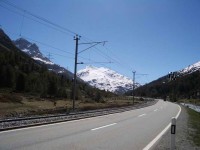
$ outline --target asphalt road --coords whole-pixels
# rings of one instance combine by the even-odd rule
[[[97,117],[78,120],[36,127],[32,127],[7,131],[0,132],[0,150],[43,150],[138,150],[147,149],[153,145],[156,136],[163,131],[163,130],[170,122],[171,118],[176,116],[180,112],[180,108],[178,105],[160,100],[155,105],[135,110],[114,114]]]

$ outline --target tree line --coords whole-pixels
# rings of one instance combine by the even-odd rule
[[[176,80],[169,81],[168,77],[166,76],[150,83],[139,88],[134,91],[134,94],[138,96],[157,97],[164,98],[169,97],[171,101],[175,101],[178,99],[188,98],[186,99],[195,98],[200,98],[200,71],[196,71],[196,72],[179,77],[176,78]]]

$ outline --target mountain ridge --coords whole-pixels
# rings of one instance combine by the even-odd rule
[[[18,39],[14,41],[13,41],[16,47],[20,48],[19,49],[27,54],[35,60],[38,60],[46,64],[50,64],[53,65],[54,63],[50,61],[47,57],[44,57],[42,53],[40,51],[38,46],[34,43],[32,43],[27,40],[23,38],[20,38]]]
[[[191,65],[190,65],[187,67],[178,71],[179,73],[184,74],[189,74],[197,71],[200,70],[200,61],[199,61],[195,63]]]
[[[46,57],[41,53],[40,49],[37,44],[33,43],[32,43],[29,41],[23,38],[19,38],[19,39],[13,41],[14,45],[18,48],[23,52],[32,58],[36,61],[42,64],[45,64],[48,70],[51,71],[55,72],[55,73],[67,75],[70,79],[73,79],[73,73],[72,73],[68,70],[63,67],[60,67],[62,66],[56,64]],[[78,80],[80,80],[79,78]]]
[[[161,98],[166,99],[166,97],[169,97],[171,101],[176,101],[179,97],[179,99],[186,98],[190,99],[191,98],[200,98],[198,93],[200,93],[200,61],[199,61],[195,63],[178,71],[172,72],[153,81],[143,86],[142,86],[135,90],[135,95],[140,96],[157,97]],[[127,94],[128,95],[132,94],[130,90]]]

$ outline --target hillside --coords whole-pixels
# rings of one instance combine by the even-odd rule
[[[46,65],[33,59],[27,54],[18,49],[13,43],[9,37],[5,34],[3,30],[0,29],[0,69],[1,67],[0,74],[0,89],[8,89],[8,91],[13,92],[27,93],[41,97],[56,98],[72,98],[72,80],[67,76],[55,72],[49,71]],[[101,93],[102,96],[109,95],[109,93],[92,88],[85,83],[78,82],[77,91],[77,95],[76,99],[82,99],[83,97],[87,97],[94,98],[97,93]],[[34,44],[32,47],[36,47]]]
[[[157,97],[166,98],[168,95],[171,100],[176,101],[177,99],[184,98],[200,98],[200,62],[198,62],[185,68],[179,71],[174,72],[172,80],[170,80],[169,75],[164,76],[150,83],[140,87],[139,88],[135,90],[135,95],[140,96]]]

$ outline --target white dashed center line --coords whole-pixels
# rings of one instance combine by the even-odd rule
[[[113,123],[111,124],[110,124],[96,128],[90,130],[93,131],[104,128],[115,125],[118,123]]]

